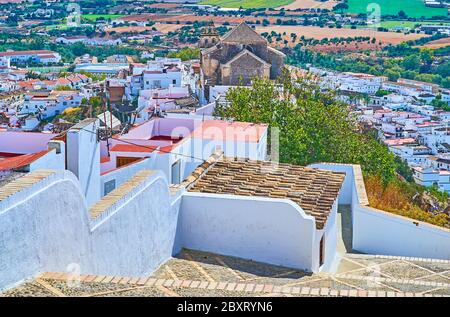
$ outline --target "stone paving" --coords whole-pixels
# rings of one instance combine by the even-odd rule
[[[163,296],[193,296],[274,297],[324,296],[341,297],[432,297],[450,296],[450,261],[355,254],[346,254],[342,259],[337,271],[332,274],[323,273],[313,274],[292,269],[209,253],[189,250],[183,250],[177,257],[170,260],[161,267],[150,277],[141,278],[133,277],[82,275],[76,278],[64,273],[46,273],[13,289],[0,293],[0,296],[52,296],[56,297],[69,296],[97,297],[104,296],[144,296],[148,297]]]

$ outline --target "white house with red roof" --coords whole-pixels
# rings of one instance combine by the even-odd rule
[[[13,171],[26,172],[31,172],[42,168],[47,169],[65,169],[65,148],[61,142],[53,139],[58,135],[49,133],[20,132],[8,131],[0,131],[0,175],[6,176]]]
[[[39,114],[41,115],[42,119],[55,116],[62,113],[66,109],[70,107],[77,107],[81,106],[81,102],[83,97],[79,91],[56,91],[32,91],[26,94],[24,102],[17,110],[18,115]]]
[[[61,62],[61,57],[59,53],[53,51],[45,50],[27,50],[25,51],[14,51],[0,52],[0,57],[9,57],[12,63],[25,64],[29,62],[46,64],[57,63]]]

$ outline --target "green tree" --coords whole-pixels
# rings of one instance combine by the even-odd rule
[[[187,47],[185,48],[184,48],[179,51],[174,52],[170,52],[168,55],[168,57],[173,58],[181,58],[182,61],[186,61],[194,59],[199,59],[200,57],[200,49],[196,48],[193,48]]]
[[[408,56],[404,59],[402,64],[405,69],[410,70],[417,70],[420,68],[421,64],[421,59],[419,55],[415,54],[413,55]]]
[[[392,81],[396,82],[400,77],[400,73],[394,70],[390,69],[389,69],[385,71],[385,75],[387,76],[390,81]]]
[[[280,144],[280,158],[281,162],[303,165],[318,162],[331,162],[361,164],[365,173],[372,175],[379,175],[385,182],[389,182],[395,177],[396,165],[393,154],[383,145],[378,142],[373,135],[360,133],[358,123],[346,105],[336,101],[334,93],[322,93],[319,86],[314,80],[295,79],[285,70],[278,82],[255,78],[252,86],[247,88],[231,88],[226,96],[230,104],[216,107],[216,116],[224,118],[231,118],[241,121],[269,124],[269,129],[279,128]]]

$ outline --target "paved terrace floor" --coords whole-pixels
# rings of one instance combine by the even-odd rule
[[[146,297],[165,296],[191,296],[196,297],[207,296],[282,297],[313,296],[337,296],[341,297],[354,296],[366,297],[431,296],[450,296],[450,261],[409,258],[348,254],[342,258],[342,264],[338,272],[331,274],[325,273],[313,274],[291,269],[208,253],[189,250],[183,250],[179,255],[166,263],[151,277],[139,278],[116,276],[105,276],[83,275],[78,280],[72,278],[65,273],[46,273],[13,289],[3,292],[0,296],[50,296],[54,297],[75,296],[89,297],[116,296],[142,296]]]

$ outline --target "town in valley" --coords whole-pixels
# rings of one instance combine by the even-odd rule
[[[450,297],[450,0],[397,0],[136,0],[0,0],[0,297],[259,297],[258,301],[225,302],[227,311],[276,311],[268,297]],[[181,300],[176,310],[208,314],[223,307]]]

